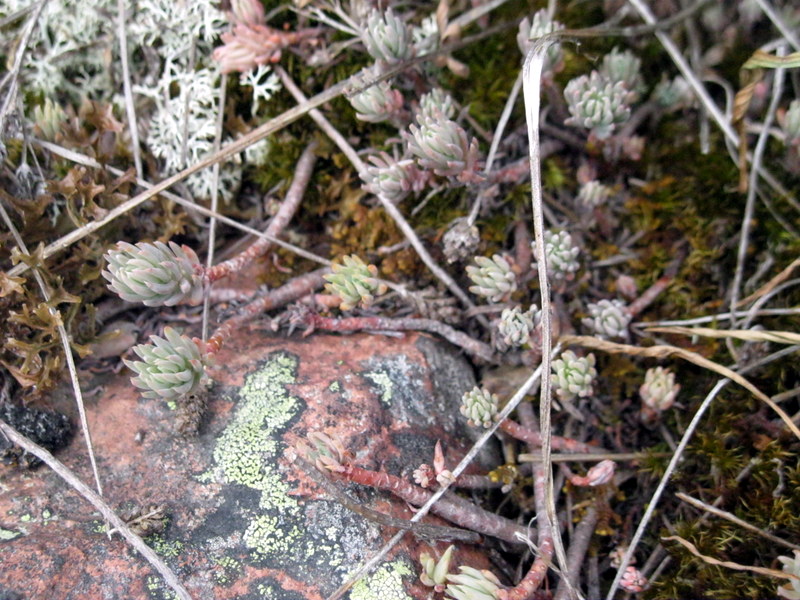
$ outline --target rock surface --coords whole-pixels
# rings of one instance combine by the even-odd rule
[[[461,394],[475,384],[469,365],[451,347],[427,337],[411,334],[400,338],[364,335],[284,339],[244,330],[220,352],[209,393],[208,413],[197,438],[185,440],[175,433],[175,409],[164,402],[140,398],[123,374],[86,407],[107,502],[118,511],[163,504],[167,515],[163,531],[144,538],[169,564],[196,599],[325,599],[393,533],[352,513],[331,499],[283,456],[285,449],[312,429],[340,435],[361,465],[406,476],[422,462],[430,463],[436,439],[443,440],[450,467],[468,450],[469,439],[458,410]],[[30,472],[0,466],[0,598],[33,600],[124,598],[134,600],[174,597],[150,566],[117,535],[109,540],[95,510],[46,467]],[[407,534],[402,545],[348,593],[353,600],[401,600],[428,597],[430,590],[417,582],[419,551],[442,553],[447,544],[422,542]],[[413,514],[408,507],[384,494],[349,485],[348,495],[369,507],[408,519]],[[83,439],[79,434],[57,457],[88,482],[92,481]],[[460,548],[455,563],[486,567],[468,548]]]

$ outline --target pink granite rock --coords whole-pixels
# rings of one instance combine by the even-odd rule
[[[144,538],[171,566],[195,599],[321,599],[332,593],[363,560],[368,560],[393,532],[355,515],[337,503],[284,457],[284,449],[312,429],[340,435],[361,465],[407,476],[422,462],[431,462],[435,442],[441,438],[453,465],[469,447],[469,437],[458,410],[461,394],[475,385],[470,367],[453,348],[425,336],[411,334],[398,338],[375,335],[321,336],[289,340],[244,330],[221,351],[213,371],[215,380],[209,391],[208,412],[198,437],[186,440],[176,434],[174,408],[162,401],[141,399],[124,375],[114,379],[87,408],[106,499],[119,512],[136,506],[163,505],[167,515],[163,531]],[[117,535],[109,540],[95,510],[46,467],[30,472],[0,466],[0,598],[35,600],[172,598],[172,594],[151,567]],[[387,561],[349,592],[353,600],[427,598],[431,590],[418,583],[419,552],[442,553],[447,544],[429,544],[408,535]],[[409,519],[413,514],[407,506],[380,492],[338,483],[354,499],[371,508]],[[91,479],[83,438],[79,435],[57,456],[88,483]],[[454,563],[486,568],[479,551],[460,546]]]

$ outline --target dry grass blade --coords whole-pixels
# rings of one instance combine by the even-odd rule
[[[14,443],[34,455],[46,464],[59,476],[102,514],[105,519],[112,524],[116,532],[120,533],[147,561],[162,576],[164,580],[181,600],[192,600],[191,596],[179,581],[174,573],[152,549],[143,541],[141,537],[132,532],[126,523],[116,515],[111,507],[104,502],[102,498],[81,481],[72,471],[54,457],[51,453],[30,441],[0,419],[0,431],[4,434]]]
[[[760,288],[752,294],[741,300],[737,303],[736,308],[739,308],[745,306],[771,292],[776,287],[788,279],[792,273],[800,264],[800,258],[796,259],[780,272]]]
[[[783,344],[800,344],[800,334],[786,331],[762,330],[719,330],[701,327],[677,327],[658,327],[646,328],[645,331],[657,333],[670,333],[691,336],[698,336],[716,338],[730,339],[730,338],[753,342],[773,342]]]
[[[662,541],[675,541],[679,543],[689,550],[693,555],[710,564],[740,571],[747,571],[775,578],[800,580],[798,576],[785,572],[767,568],[743,565],[729,561],[723,561],[704,555],[690,542],[678,536],[669,536],[667,537],[661,537]]]
[[[546,52],[556,38],[552,36],[545,36],[538,39],[527,53],[523,68],[523,93],[528,134],[531,186],[531,197],[536,253],[540,262],[538,272],[541,298],[542,354],[541,370],[548,375],[543,377],[540,389],[540,432],[542,440],[541,452],[545,477],[546,512],[551,528],[556,559],[561,569],[567,572],[568,564],[556,512],[552,464],[550,458],[552,446],[551,411],[552,405],[550,373],[551,369],[552,322],[549,274],[545,246],[539,134],[541,78]],[[574,591],[569,580],[563,579],[570,591]]]
[[[767,404],[784,422],[789,429],[800,439],[800,430],[793,422],[790,416],[786,413],[766,395],[738,373],[698,354],[678,347],[663,345],[644,348],[625,344],[616,343],[601,339],[588,336],[562,336],[560,341],[566,345],[577,345],[614,354],[627,354],[633,356],[644,356],[652,358],[664,359],[672,356],[676,356],[721,375],[735,382],[749,391],[760,400]]]

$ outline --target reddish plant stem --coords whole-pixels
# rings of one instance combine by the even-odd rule
[[[316,159],[315,151],[318,145],[317,141],[312,141],[305,149],[299,159],[296,166],[293,180],[277,212],[268,224],[265,233],[273,238],[278,236],[286,227],[296,212],[303,197],[311,177]],[[248,264],[268,251],[272,244],[271,240],[260,238],[248,248],[232,258],[207,269],[206,274],[208,281],[212,283],[234,272],[238,272]]]
[[[519,535],[527,536],[527,529],[505,518],[487,511],[453,494],[446,494],[431,508],[431,512],[461,527],[498,538],[516,545],[520,543]],[[352,482],[388,491],[412,505],[421,506],[426,503],[433,493],[389,473],[373,471],[349,464],[334,472]]]
[[[525,442],[535,448],[530,452],[534,452],[543,445],[540,433],[523,426],[516,422],[510,419],[506,419],[500,424],[499,428],[509,435],[521,441]],[[591,453],[603,450],[600,448],[583,443],[573,439],[553,435],[551,444],[553,449],[565,452],[574,453]]]
[[[494,354],[490,346],[479,341],[438,321],[427,319],[407,318],[355,317],[339,319],[322,317],[310,311],[305,316],[305,322],[310,328],[309,333],[316,329],[339,332],[370,331],[425,331],[439,335],[451,343],[460,347],[468,353],[489,362]]]
[[[546,478],[545,465],[541,463],[532,463],[534,502],[536,511],[537,533],[537,555],[527,574],[516,586],[506,590],[497,591],[498,600],[528,600],[533,597],[535,593],[541,585],[547,573],[554,551],[553,535],[547,515],[546,496]],[[536,424],[530,404],[521,403],[518,408],[518,412],[524,425],[533,430]],[[531,446],[530,451],[535,452],[536,448]]]
[[[474,474],[464,474],[460,474],[452,485],[459,488],[468,489],[490,489],[499,488],[504,485],[502,481],[494,481],[486,475]]]
[[[587,509],[581,521],[575,529],[570,541],[569,550],[567,554],[567,572],[565,578],[558,584],[555,600],[570,600],[574,597],[569,593],[569,588],[565,582],[569,581],[573,587],[578,586],[578,578],[592,537],[599,518],[599,511],[597,505],[591,504]]]
[[[219,351],[225,340],[230,336],[231,332],[265,311],[274,309],[309,294],[322,287],[325,282],[323,275],[330,273],[330,269],[326,267],[295,278],[284,285],[257,299],[247,305],[235,316],[222,323],[208,340],[205,346],[205,351],[212,355]]]

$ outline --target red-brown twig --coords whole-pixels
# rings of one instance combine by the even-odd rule
[[[266,234],[272,237],[277,237],[286,227],[299,207],[312,174],[316,158],[315,151],[318,145],[317,141],[312,141],[305,149],[299,159],[296,166],[293,180],[279,209],[266,228]],[[246,265],[267,252],[273,243],[267,239],[260,238],[244,251],[232,258],[207,269],[206,276],[209,282],[214,282],[234,272],[238,272]]]
[[[319,470],[312,464],[296,453],[289,457],[306,474],[338,502],[353,512],[360,515],[368,520],[393,528],[409,530],[418,536],[432,540],[458,540],[469,543],[478,543],[481,539],[480,535],[474,532],[451,527],[432,525],[421,523],[414,523],[408,520],[394,517],[368,508],[351,499],[344,491],[340,489]]]
[[[222,323],[208,340],[205,349],[207,353],[214,354],[219,351],[223,344],[232,331],[241,326],[263,312],[279,307],[315,291],[323,286],[325,282],[323,276],[331,272],[329,268],[322,268],[295,278],[283,286],[256,300],[247,305],[235,316]]]
[[[303,318],[304,323],[309,327],[308,334],[317,329],[340,332],[371,331],[425,331],[439,335],[455,345],[460,347],[468,353],[486,361],[491,361],[494,353],[490,346],[473,338],[442,323],[431,319],[367,317],[355,317],[339,319],[322,317],[311,311],[307,311]]]
[[[540,448],[542,444],[542,439],[539,432],[525,427],[510,419],[506,419],[501,423],[499,428],[507,434],[536,448]],[[560,451],[574,453],[590,453],[603,451],[601,448],[583,443],[573,439],[552,435],[552,449]]]
[[[466,500],[451,494],[447,494],[431,507],[431,511],[441,517],[464,528],[501,539],[517,546],[527,533],[525,528],[501,516],[488,512]],[[432,495],[431,492],[389,473],[372,471],[350,464],[344,464],[333,470],[340,476],[352,482],[388,491],[416,507],[424,505]]]
[[[546,501],[546,476],[544,463],[532,463],[533,484],[537,526],[537,540],[536,557],[528,572],[522,580],[514,587],[506,590],[497,591],[498,600],[529,600],[541,585],[549,568],[554,551],[553,535],[547,514]],[[517,410],[523,424],[532,430],[537,428],[531,404],[521,403]],[[536,450],[532,447],[531,452]]]

